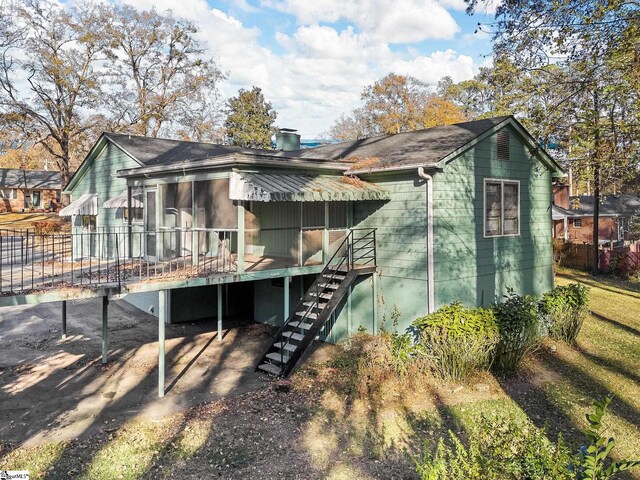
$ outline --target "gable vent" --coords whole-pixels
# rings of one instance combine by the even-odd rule
[[[499,131],[497,134],[497,156],[498,160],[502,160],[509,161],[509,131]]]

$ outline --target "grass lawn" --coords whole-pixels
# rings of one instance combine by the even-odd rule
[[[62,220],[57,213],[0,213],[0,229],[33,229],[35,222],[43,221],[47,220],[60,221]],[[68,222],[65,222],[66,228],[68,231]]]
[[[27,447],[0,443],[0,469],[29,469],[33,478],[81,478],[85,479],[138,478],[328,478],[333,479],[416,478],[412,458],[418,456],[425,441],[434,444],[449,428],[460,435],[482,415],[502,414],[541,426],[547,424],[549,437],[561,432],[572,446],[585,440],[581,432],[586,426],[584,417],[594,399],[613,392],[616,396],[604,423],[617,441],[614,457],[640,458],[640,285],[572,271],[562,271],[557,278],[559,285],[577,281],[590,285],[591,312],[574,347],[549,340],[527,360],[522,370],[512,377],[483,376],[468,385],[444,384],[438,380],[414,382],[372,378],[368,385],[355,378],[352,359],[339,351],[334,359],[324,364],[307,365],[294,375],[293,391],[281,392],[272,387],[214,403],[197,406],[159,422],[137,419],[112,429],[107,422],[100,434],[67,442],[53,442]],[[638,468],[623,478],[640,478]]]

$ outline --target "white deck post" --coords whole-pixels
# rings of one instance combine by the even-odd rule
[[[171,324],[171,307],[170,290],[159,290],[159,318],[166,324]]]
[[[237,214],[237,273],[240,274],[244,273],[245,242],[245,210],[243,201],[238,201]]]
[[[218,284],[217,287],[217,331],[218,341],[221,342],[222,340],[222,298],[223,300],[222,293],[222,284]]]
[[[102,299],[102,364],[106,364],[108,360],[108,305],[109,301],[107,296],[103,296]]]

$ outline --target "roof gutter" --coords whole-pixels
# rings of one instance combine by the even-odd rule
[[[431,175],[426,173],[423,166],[418,167],[418,176],[426,181],[427,225],[427,297],[428,301],[427,306],[427,312],[432,314],[435,310],[435,295],[434,272],[434,246],[433,223],[433,179]]]

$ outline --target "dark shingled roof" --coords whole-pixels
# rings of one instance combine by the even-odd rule
[[[193,161],[213,157],[237,153],[274,155],[279,152],[272,150],[253,149],[224,145],[155,138],[123,134],[105,133],[105,136],[110,139],[140,162],[146,166],[169,164],[174,162]]]
[[[350,161],[354,164],[352,168],[357,169],[362,160],[368,159],[365,168],[382,169],[406,166],[434,164],[510,117],[502,116],[421,130],[334,144],[323,145],[313,148],[294,151],[280,151],[237,147],[224,145],[152,138],[124,134],[104,133],[107,137],[144,165],[149,166],[168,164],[176,162],[186,162],[226,155],[240,154],[315,160],[338,161],[343,160]]]
[[[331,160],[345,160],[354,159],[354,170],[359,169],[358,164],[362,164],[363,168],[384,169],[404,166],[425,165],[432,165],[436,163],[484,133],[508,119],[510,116],[502,116],[409,132],[326,145],[282,154],[302,158],[309,158]]]
[[[634,214],[640,214],[640,194],[636,195],[607,195],[602,197],[599,210],[600,216],[613,216],[617,215],[624,216],[630,216]],[[594,196],[570,196],[570,206],[569,210],[571,215],[580,216],[584,215],[589,216],[593,215],[593,206]]]
[[[7,188],[49,189],[61,189],[62,182],[60,173],[55,171],[32,170],[10,169],[0,169],[0,187]]]

